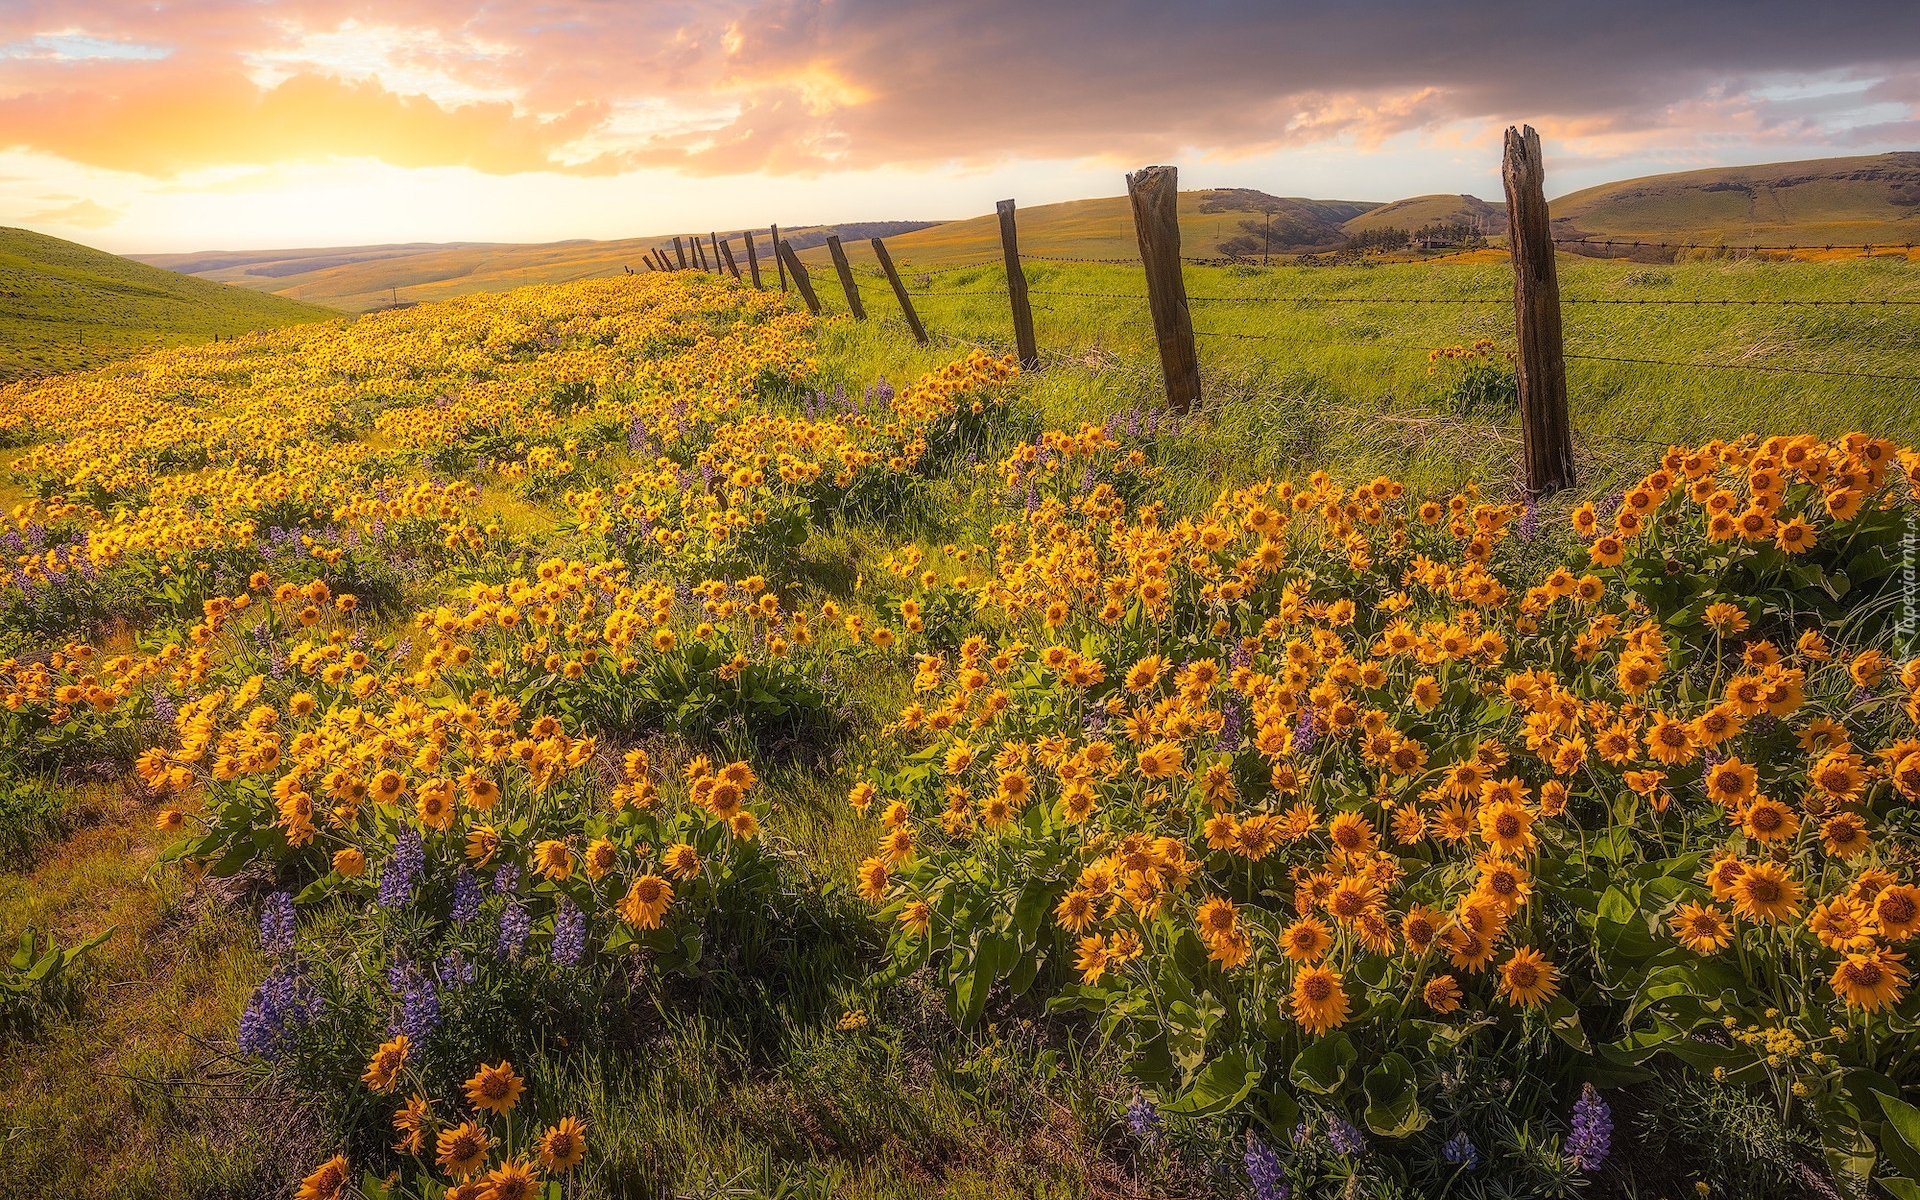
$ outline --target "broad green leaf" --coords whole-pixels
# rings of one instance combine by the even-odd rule
[[[1345,1081],[1348,1071],[1358,1058],[1357,1052],[1344,1032],[1336,1031],[1313,1041],[1295,1057],[1290,1070],[1290,1078],[1295,1086],[1324,1095],[1334,1093]]]
[[[1190,1116],[1210,1116],[1234,1109],[1250,1092],[1260,1079],[1260,1070],[1244,1051],[1235,1051],[1215,1059],[1198,1072],[1190,1086],[1166,1106],[1167,1111]]]

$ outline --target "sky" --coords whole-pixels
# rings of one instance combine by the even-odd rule
[[[1496,0],[1475,4],[1394,0],[1061,3],[1057,0],[672,0],[379,0],[0,0],[0,221],[123,253],[387,243],[640,237],[693,229],[975,216],[1007,196],[1025,205],[1122,192],[1124,172],[1153,162],[1177,164],[1182,188],[1248,186],[1283,195],[1383,201],[1435,191],[1498,197],[1502,130],[1524,121],[1542,133],[1550,196],[1638,174],[1920,148],[1920,2],[1774,0]]]

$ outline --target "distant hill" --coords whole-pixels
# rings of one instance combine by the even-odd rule
[[[0,380],[88,368],[141,350],[334,317],[339,313],[308,304],[189,277],[23,229],[0,227]]]
[[[1413,231],[1428,225],[1462,225],[1477,228],[1490,235],[1505,235],[1505,203],[1490,203],[1468,194],[1432,194],[1401,200],[1371,208],[1366,212],[1345,222],[1343,229],[1348,235],[1393,227]]]
[[[1377,206],[1368,202],[1275,197],[1249,188],[1180,192],[1177,200],[1183,255],[1190,257],[1260,256],[1267,244],[1268,215],[1271,211],[1271,254],[1289,254],[1334,249],[1346,241],[1341,224]],[[1016,222],[1022,256],[1076,259],[1129,259],[1137,257],[1138,245],[1129,200],[1123,195],[1018,208]],[[986,214],[886,239],[897,264],[924,265],[964,261],[998,261],[1000,254],[998,214]],[[847,245],[850,260],[860,264],[874,261],[871,249],[864,243]],[[810,268],[831,262],[824,249],[800,255]]]
[[[643,259],[649,250],[670,250],[672,235],[607,241],[577,240],[538,244],[484,243],[432,243],[134,256],[138,262],[352,312],[522,286],[618,275],[629,269],[644,270]],[[886,221],[782,229],[782,236],[799,249],[824,245],[827,237],[837,232],[848,243],[928,228],[932,221]],[[747,269],[737,230],[731,232],[743,272]],[[766,231],[754,230],[761,252],[769,250]]]
[[[1556,236],[1734,244],[1909,243],[1920,239],[1920,152],[1902,153],[1702,170],[1635,179],[1592,187],[1557,199],[1550,205]]]
[[[1575,192],[1551,203],[1558,237],[1736,244],[1906,243],[1920,227],[1920,152],[1697,171],[1629,180]],[[444,243],[136,256],[141,263],[354,312],[534,283],[561,282],[643,269],[646,252],[671,246],[665,235],[631,239],[530,244]],[[1326,253],[1384,230],[1453,226],[1481,231],[1496,245],[1505,242],[1505,204],[1463,194],[1423,195],[1387,203],[1282,197],[1249,188],[1181,192],[1178,202],[1183,254],[1192,259]],[[854,263],[872,263],[869,237],[886,237],[896,261],[908,268],[999,260],[998,216],[989,213],[962,220],[866,222],[782,229],[812,270],[831,269],[825,238],[836,231]],[[1022,252],[1030,258],[1134,259],[1137,243],[1128,200],[1114,196],[1024,207],[1016,214]],[[756,230],[766,271],[774,274],[769,246]]]

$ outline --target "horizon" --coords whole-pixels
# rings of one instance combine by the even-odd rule
[[[1202,14],[1124,5],[1090,18],[997,3],[885,6],[863,0],[625,8],[590,0],[494,6],[418,0],[374,10],[333,0],[208,0],[183,7],[133,9],[100,0],[29,0],[0,17],[0,221],[126,254],[433,242],[539,243],[649,236],[662,229],[960,219],[1011,195],[1027,206],[1119,193],[1123,172],[1154,161],[1180,165],[1184,190],[1247,186],[1278,195],[1387,201],[1433,192],[1499,197],[1499,140],[1507,124],[1534,124],[1548,147],[1548,196],[1648,174],[1894,151],[1920,145],[1920,10],[1860,2],[1837,6],[1873,23],[1871,40],[1829,10],[1812,22],[1788,5],[1614,5],[1609,21],[1557,17],[1517,5],[1389,6],[1362,13],[1322,4],[1212,6]]]

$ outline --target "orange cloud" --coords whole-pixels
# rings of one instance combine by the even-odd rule
[[[0,100],[0,145],[44,152],[88,165],[163,177],[202,167],[346,157],[374,158],[401,167],[464,166],[494,175],[549,170],[574,174],[612,174],[626,166],[616,154],[604,153],[582,162],[567,161],[562,151],[604,119],[606,105],[586,102],[551,120],[518,114],[509,102],[482,102],[444,108],[429,97],[397,95],[373,80],[354,82],[312,73],[296,74],[268,90],[257,87],[236,70],[205,72],[176,68],[141,68],[98,81],[106,86],[35,91]]]

